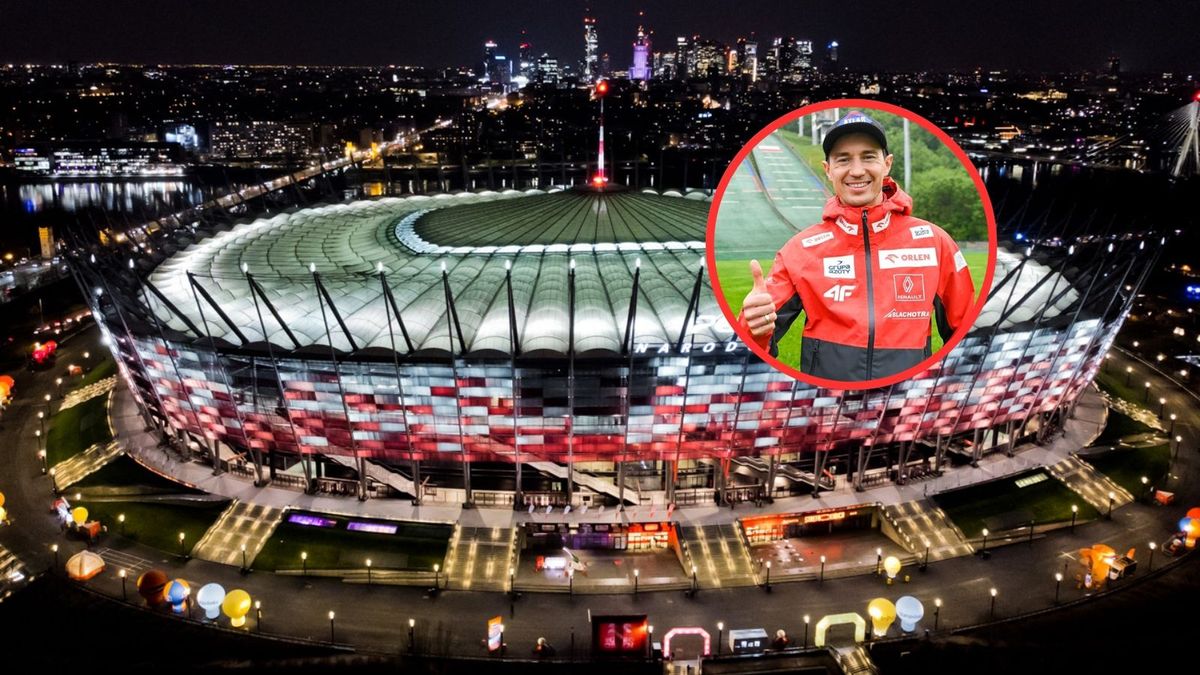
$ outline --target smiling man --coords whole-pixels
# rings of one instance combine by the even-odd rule
[[[748,330],[756,343],[777,357],[778,342],[802,312],[806,312],[799,371],[821,378],[856,383],[886,377],[915,366],[931,354],[931,318],[935,318],[940,334],[945,341],[962,325],[974,299],[974,287],[965,258],[951,237],[940,227],[912,216],[913,200],[888,176],[893,162],[883,128],[865,113],[854,110],[837,121],[824,137],[824,170],[836,194],[825,203],[821,222],[795,235],[776,254],[774,264],[765,279],[757,259],[749,264],[755,284],[744,301],[739,323]]]

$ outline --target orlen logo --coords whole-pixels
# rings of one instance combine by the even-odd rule
[[[937,267],[936,249],[931,248],[916,248],[879,251],[879,268],[884,269],[892,269],[904,267]]]
[[[823,258],[824,276],[828,278],[846,278],[851,279],[855,278],[854,263],[854,258],[852,254],[847,256],[829,257]]]
[[[823,293],[823,297],[827,297],[836,302],[844,302],[857,287],[854,285],[843,285],[839,284],[832,287],[827,291]]]

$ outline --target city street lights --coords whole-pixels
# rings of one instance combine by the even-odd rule
[[[639,582],[640,570],[636,568],[634,570],[634,596],[636,597],[638,593],[639,586]]]
[[[1160,409],[1158,415],[1161,420],[1164,416],[1165,407],[1166,399],[1164,396],[1159,398],[1160,405]]]
[[[1112,512],[1115,499],[1115,493],[1111,491],[1108,494],[1108,508],[1106,516],[1106,519],[1111,520],[1112,518]]]
[[[820,572],[819,581],[823,584],[825,570],[826,560],[826,556],[821,554],[820,559]]]
[[[127,601],[127,572],[125,569],[121,569],[118,574],[121,580],[123,601]]]
[[[41,431],[44,435],[45,432],[45,411],[38,411],[38,417]]]
[[[302,574],[307,577],[307,563],[308,555],[306,551],[302,551],[300,555],[302,562]]]
[[[434,564],[435,578],[435,590],[440,590],[440,564],[436,563]]]
[[[56,397],[61,398],[62,394],[61,393],[61,388],[63,380],[62,376],[55,379],[56,389]]]
[[[125,537],[125,526],[126,518],[124,513],[120,513],[118,516],[118,522],[121,535]]]
[[[1063,579],[1063,574],[1057,571],[1054,576],[1056,580],[1055,601],[1054,601],[1056,605],[1059,604],[1060,598],[1060,593],[1061,583]]]
[[[721,656],[724,624],[723,622],[717,622],[718,631],[717,650],[717,655]]]
[[[934,602],[935,606],[934,619],[934,631],[938,630],[940,615],[940,610],[942,606],[942,600],[939,598],[935,598]]]
[[[1071,520],[1070,531],[1073,535],[1076,523],[1078,511],[1078,506],[1073,503],[1071,507],[1072,515]]]
[[[1154,572],[1154,549],[1158,548],[1158,544],[1150,541],[1150,562],[1146,566],[1146,572]]]
[[[1146,476],[1142,476],[1140,480],[1143,486],[1142,500],[1148,499],[1149,495],[1149,478]]]
[[[261,609],[262,605],[261,600],[256,600],[254,605],[256,612],[256,632],[261,633],[261,629],[262,611]]]
[[[991,596],[990,613],[990,619],[994,619],[995,615],[995,609],[997,592],[996,588],[992,587],[989,591]]]
[[[987,541],[989,533],[988,528],[982,528],[982,547],[980,553],[981,558],[987,559],[989,555],[987,551]]]
[[[1132,366],[1126,366],[1126,380],[1125,384],[1127,387],[1131,385],[1131,377],[1133,370]]]
[[[692,576],[691,595],[694,597],[697,591],[697,566],[693,564],[692,569]]]
[[[247,571],[247,547],[245,543],[242,543],[240,547],[242,560],[241,571],[244,575]]]
[[[510,594],[515,594],[515,569],[510,566],[509,573],[509,590]]]
[[[1148,380],[1144,384],[1144,398],[1143,402],[1148,404],[1149,393],[1151,384]]]
[[[59,548],[58,544],[52,544],[50,547],[53,553],[54,559],[54,565],[56,572],[59,565],[59,556],[58,554]]]
[[[923,561],[919,568],[921,571],[925,571],[928,565],[931,545],[930,541],[927,538],[922,541],[924,542],[925,550]]]
[[[335,612],[331,610],[328,614],[330,625],[330,643],[336,643],[335,634]]]
[[[807,650],[808,637],[809,631],[810,615],[806,614],[803,616],[804,624],[804,635],[803,648]]]
[[[766,578],[764,587],[766,591],[770,591],[771,587],[770,579],[771,567],[772,564],[771,561],[766,561]]]
[[[368,580],[368,586],[372,586],[372,561],[369,557],[366,560],[366,565]]]
[[[876,551],[877,555],[877,563],[875,571],[875,575],[878,576],[881,574],[882,566],[882,551],[881,547],[877,547]]]
[[[1169,415],[1170,422],[1170,426],[1168,432],[1169,435],[1174,433],[1174,428],[1177,417],[1177,414],[1173,413]]]
[[[573,595],[573,584],[574,568],[568,568],[569,591],[569,595]]]
[[[182,531],[178,533],[178,537],[180,552],[180,556],[184,558],[187,557],[184,545],[186,534]]]
[[[409,652],[411,654],[415,653],[415,618],[409,618],[408,623]]]
[[[41,464],[41,472],[43,475],[47,474],[48,470],[47,458],[45,450],[39,449],[37,454]]]

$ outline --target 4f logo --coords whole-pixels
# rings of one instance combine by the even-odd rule
[[[832,287],[827,291],[822,296],[828,298],[835,302],[843,302],[851,295],[852,291],[856,289],[856,285],[844,285],[840,284]]]

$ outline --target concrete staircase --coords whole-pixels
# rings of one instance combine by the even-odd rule
[[[1109,510],[1109,495],[1113,494],[1113,508],[1118,508],[1132,502],[1135,498],[1130,493],[1107,477],[1095,470],[1091,465],[1074,455],[1070,455],[1065,459],[1049,467],[1050,473],[1103,514]]]
[[[78,454],[60,462],[51,469],[54,483],[58,490],[64,490],[106,465],[122,453],[122,446],[117,440],[94,444]]]
[[[235,500],[213,524],[192,550],[191,556],[212,562],[241,567],[243,563],[242,547],[245,546],[245,565],[250,566],[283,518],[285,509],[246,503]]]
[[[509,570],[515,565],[514,554],[516,542],[516,528],[466,527],[456,526],[447,554],[442,576],[443,586],[449,589],[504,592],[508,590]]]
[[[685,550],[685,565],[695,565],[698,584],[701,588],[716,588],[738,586],[751,586],[759,583],[749,555],[747,546],[737,524],[732,523],[719,525],[679,526],[681,540]],[[691,568],[686,568],[685,573],[690,580]]]
[[[953,524],[943,511],[930,500],[917,500],[883,507],[884,518],[888,520],[899,537],[898,543],[902,545],[920,561],[924,561],[925,549],[928,541],[930,562],[972,554],[975,550],[958,527]]]

